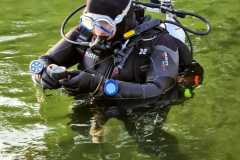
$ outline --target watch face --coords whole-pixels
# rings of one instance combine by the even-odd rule
[[[44,65],[41,61],[37,60],[33,60],[35,61],[32,61],[29,67],[31,73],[37,74],[41,73],[44,67]]]
[[[118,83],[114,80],[107,80],[104,85],[104,94],[107,96],[115,96],[118,92],[119,88],[118,90]]]

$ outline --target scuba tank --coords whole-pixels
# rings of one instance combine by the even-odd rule
[[[178,39],[184,43],[185,43],[185,38],[186,36],[184,30],[180,27],[176,25],[169,23],[165,23],[166,29],[169,33],[172,36]],[[169,12],[166,12],[166,21],[169,21],[174,23],[178,23],[176,19],[175,15]],[[161,6],[164,7],[171,9],[172,9],[172,4],[171,0],[162,0],[161,2]],[[158,0],[155,0],[155,4],[156,2]]]
[[[175,24],[166,23],[165,26],[166,24],[166,29],[169,33],[172,36],[178,39],[184,43],[185,43],[185,40],[186,36],[184,30],[178,26],[174,25]],[[174,18],[174,15],[170,13],[166,13],[166,20],[174,22],[176,22]]]
[[[200,87],[200,86],[203,82],[204,72],[203,68],[199,63],[194,60],[192,60],[191,64],[186,64],[185,68],[177,77],[177,83],[179,87],[183,97],[188,98],[192,98],[194,95],[194,89]],[[173,14],[169,12],[166,12],[166,21],[170,22],[174,22],[172,23],[166,23],[165,24],[166,29],[169,33],[169,34],[177,39],[178,39],[184,43],[185,43],[186,34],[187,34],[181,27],[174,24],[173,23],[178,23],[180,22],[176,20],[176,15]],[[161,2],[161,6],[164,7],[168,8],[172,8],[171,4],[171,0],[162,0]],[[155,4],[157,0],[154,0]]]

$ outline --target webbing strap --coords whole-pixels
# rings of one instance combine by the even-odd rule
[[[158,19],[154,19],[143,23],[139,25],[135,28],[136,34],[137,35],[139,35],[144,32],[155,27],[160,25],[161,23],[162,22]]]

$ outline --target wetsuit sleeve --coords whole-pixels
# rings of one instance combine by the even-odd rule
[[[125,100],[134,100],[139,102],[143,101],[151,103],[157,100],[162,97],[160,96],[163,94],[173,87],[175,86],[175,80],[178,73],[179,59],[179,55],[177,50],[172,50],[164,46],[162,46],[158,45],[157,47],[156,45],[150,58],[151,60],[151,68],[148,73],[147,76],[146,82],[142,84],[126,82],[122,81],[118,81],[119,87],[119,92],[115,97],[109,98],[112,99],[120,99],[118,98]]]
[[[60,40],[60,41],[47,52],[46,55],[41,56],[40,59],[42,59],[48,63],[51,64],[53,63],[58,65],[61,66],[69,67],[74,65],[81,61],[81,55],[77,50],[76,46],[72,44],[71,44],[63,39]],[[72,40],[76,40],[79,34],[80,34],[77,27],[73,29],[66,35]]]

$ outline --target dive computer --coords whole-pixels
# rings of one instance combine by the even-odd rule
[[[30,73],[35,74],[40,74],[43,70],[45,68],[45,64],[40,60],[34,60],[30,63],[29,68]]]
[[[103,90],[105,95],[108,96],[115,96],[118,92],[119,91],[118,82],[115,80],[106,80],[104,83],[104,85]]]

